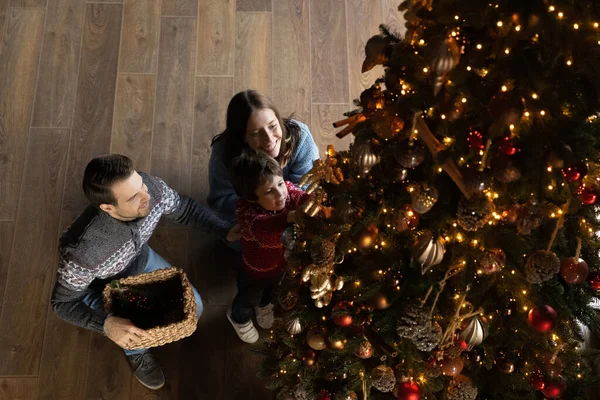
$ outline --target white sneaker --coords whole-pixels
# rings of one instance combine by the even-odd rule
[[[231,309],[229,309],[226,314],[227,318],[234,328],[239,338],[243,341],[251,344],[257,342],[259,338],[259,334],[257,330],[254,326],[252,320],[242,324],[237,323],[231,319]]]
[[[264,329],[269,329],[273,326],[274,320],[274,314],[273,309],[274,307],[272,303],[271,303],[263,307],[255,307],[255,313],[257,322],[260,327]]]

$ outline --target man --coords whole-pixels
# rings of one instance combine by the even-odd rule
[[[102,291],[106,283],[112,280],[170,267],[168,263],[153,251],[147,244],[162,215],[182,224],[213,233],[231,242],[239,239],[239,229],[220,219],[190,198],[180,195],[158,178],[135,171],[131,160],[125,156],[113,154],[91,159],[84,172],[83,190],[91,205],[62,235],[59,246],[61,259],[51,301],[53,309],[59,317],[70,323],[104,334],[122,348],[148,334],[129,320],[106,314],[103,309]],[[148,388],[156,390],[162,387],[165,381],[164,374],[155,359],[147,349],[125,351],[137,379]],[[194,287],[198,317],[203,311],[201,298]]]

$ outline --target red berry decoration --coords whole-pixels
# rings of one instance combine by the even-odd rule
[[[584,260],[573,257],[569,257],[562,260],[561,264],[560,273],[563,279],[568,283],[573,284],[577,284],[582,282],[586,280],[589,274],[589,268],[587,264]]]
[[[554,379],[546,384],[542,392],[546,397],[551,398],[557,398],[561,396],[566,388],[566,383],[563,377],[559,377]]]
[[[398,395],[397,400],[421,400],[421,391],[419,386],[414,382],[410,382],[406,381],[408,382],[403,382],[399,384],[398,389]]]
[[[537,371],[532,374],[532,375],[529,380],[533,388],[537,390],[542,390],[544,389],[546,384],[545,383],[544,377],[541,371]]]
[[[347,327],[352,324],[353,320],[351,313],[351,308],[352,304],[346,301],[342,301],[332,308],[332,316],[333,322],[337,325],[341,327]]]
[[[514,142],[511,138],[507,137],[506,137],[500,142],[499,147],[499,151],[503,153],[504,154],[511,156],[517,153],[517,148]]]
[[[597,272],[591,272],[588,277],[588,281],[590,285],[590,287],[594,289],[595,290],[600,290],[600,274]]]
[[[320,391],[318,395],[317,400],[331,400],[331,394],[326,390],[324,389]]]
[[[597,199],[597,195],[593,189],[589,188],[581,188],[578,192],[579,198],[582,204],[587,205],[592,205],[596,203]]]
[[[467,138],[468,143],[470,148],[477,150],[482,150],[486,147],[485,146],[483,142],[483,136],[480,131],[476,130],[469,132]]]
[[[551,306],[545,305],[541,307],[536,307],[531,309],[528,315],[528,321],[530,326],[536,331],[542,333],[547,332],[553,329],[557,322],[557,313]]]

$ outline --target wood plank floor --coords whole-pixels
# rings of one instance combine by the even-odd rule
[[[386,21],[396,31],[404,28],[394,0],[0,0],[0,399],[54,400],[99,399],[268,399],[273,397],[255,376],[260,359],[238,340],[224,315],[235,293],[233,258],[224,245],[205,234],[170,224],[161,225],[151,240],[151,246],[168,261],[184,268],[204,299],[205,310],[194,336],[155,350],[167,377],[167,386],[153,393],[134,380],[121,350],[106,338],[61,322],[49,309],[49,294],[56,275],[57,237],[86,205],[80,186],[84,166],[93,157],[110,151],[129,155],[138,168],[162,177],[176,189],[204,203],[208,190],[207,169],[211,137],[223,129],[228,101],[236,91],[254,87],[271,96],[284,116],[291,115],[308,124],[322,153],[329,142],[342,150],[351,142],[336,140],[331,124],[352,108],[352,101],[382,73],[381,68],[364,75],[360,73],[365,41]]]

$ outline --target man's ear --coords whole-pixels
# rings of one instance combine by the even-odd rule
[[[104,211],[108,213],[114,210],[114,206],[110,204],[100,204],[99,208]]]

